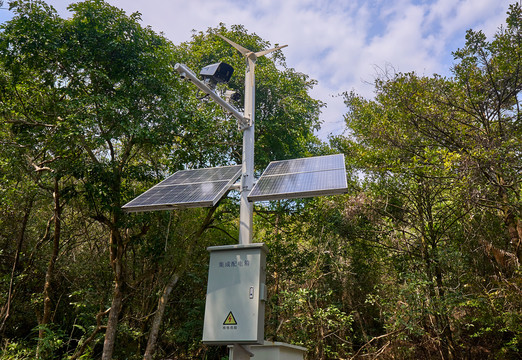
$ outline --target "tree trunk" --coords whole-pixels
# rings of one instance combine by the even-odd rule
[[[457,355],[455,349],[455,345],[453,339],[453,334],[451,330],[450,321],[449,317],[447,313],[443,307],[441,301],[444,303],[446,298],[442,277],[442,270],[438,259],[436,259],[434,264],[435,266],[434,272],[435,270],[437,292],[438,302],[437,306],[436,313],[437,322],[439,327],[438,331],[440,332],[443,352],[448,359],[455,359]]]
[[[499,177],[498,181],[501,186],[499,186],[499,196],[502,202],[502,209],[504,217],[504,223],[508,231],[509,242],[510,244],[514,260],[510,265],[514,267],[519,267],[522,262],[522,225],[517,215],[517,211],[514,211],[513,204],[509,196],[508,191],[505,187],[505,180]]]
[[[54,201],[54,226],[53,245],[51,257],[49,261],[44,283],[43,296],[44,303],[43,310],[43,314],[39,324],[40,325],[39,332],[39,343],[38,343],[36,356],[37,358],[41,356],[41,343],[45,333],[45,326],[51,322],[52,307],[51,292],[55,266],[59,251],[61,227],[61,215],[62,209],[60,205],[59,182],[59,178],[55,176],[54,183],[53,197]]]
[[[428,289],[430,300],[434,308],[435,330],[440,342],[440,355],[443,360],[451,360],[455,358],[455,352],[453,339],[453,335],[451,331],[449,318],[442,306],[445,299],[445,292],[442,279],[443,274],[440,265],[437,248],[438,247],[437,238],[429,240],[429,248],[426,240],[424,240],[424,259],[426,268],[426,272],[428,279]]]
[[[513,254],[515,255],[516,259],[515,267],[519,267],[522,262],[522,225],[520,221],[515,217],[512,210],[506,210],[505,213],[505,223],[507,226],[511,246],[513,250]]]
[[[172,275],[170,281],[165,287],[161,296],[158,302],[158,306],[156,314],[155,314],[150,332],[148,341],[144,356],[144,360],[151,360],[155,350],[159,332],[163,318],[164,312],[171,292],[188,265],[190,257],[194,248],[198,245],[198,242],[205,230],[210,226],[213,221],[213,215],[217,209],[217,205],[210,209],[206,216],[206,217],[201,226],[192,238],[191,246],[187,249],[185,257],[177,271]]]
[[[174,287],[178,281],[180,276],[180,272],[175,272],[172,276],[169,282],[165,287],[161,296],[158,301],[158,305],[157,310],[154,317],[149,336],[147,345],[144,356],[144,360],[152,360],[152,356],[154,353],[156,345],[159,332],[166,306],[168,302],[168,299]]]
[[[34,201],[33,197],[27,201],[28,203],[25,208],[20,233],[18,237],[17,248],[14,259],[13,264],[7,297],[7,302],[2,308],[0,315],[2,322],[0,326],[0,334],[2,334],[5,328],[5,324],[10,315],[11,302],[14,295],[13,289],[15,274],[17,268],[22,247],[25,236],[27,225]]]
[[[124,247],[119,231],[114,227],[115,221],[111,229],[110,240],[110,249],[111,263],[114,273],[114,285],[113,298],[109,314],[103,349],[102,356],[102,360],[108,360],[112,359],[115,343],[120,312],[122,307],[123,299],[124,273],[123,268],[123,259]]]
[[[95,338],[95,337],[101,330],[106,328],[107,327],[102,325],[102,317],[106,315],[106,314],[110,312],[110,308],[105,311],[99,312],[96,316],[96,323],[97,323],[96,327],[89,337],[76,349],[75,353],[71,356],[69,360],[75,360],[79,358],[79,357],[83,355],[83,353],[87,347]]]
[[[123,303],[125,279],[125,271],[123,262],[125,250],[125,245],[119,229],[120,223],[120,212],[121,206],[120,202],[121,188],[121,169],[114,168],[114,177],[111,185],[112,195],[112,209],[110,219],[104,219],[105,224],[109,226],[110,230],[109,246],[110,256],[110,261],[114,276],[114,284],[113,297],[108,319],[102,354],[102,360],[111,360],[114,350],[120,313],[122,308]],[[108,145],[112,146],[110,141]]]

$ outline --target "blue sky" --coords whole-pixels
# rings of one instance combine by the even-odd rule
[[[161,32],[175,44],[189,40],[193,30],[203,31],[222,22],[227,25],[242,24],[250,32],[254,32],[271,43],[288,44],[284,51],[288,66],[308,75],[319,82],[312,92],[312,96],[328,104],[322,115],[323,126],[318,135],[325,140],[329,134],[341,134],[344,129],[343,115],[347,112],[339,93],[353,90],[369,99],[373,94],[372,83],[382,69],[390,68],[402,72],[414,71],[422,75],[440,74],[448,76],[453,60],[451,52],[464,46],[466,29],[482,30],[489,38],[504,23],[509,4],[517,0],[270,0],[106,0],[129,13],[141,12],[144,25],[149,25],[157,32]],[[52,5],[64,18],[70,16],[66,9],[71,0],[48,0],[48,4]],[[10,14],[8,10],[0,10],[0,22],[8,19]]]

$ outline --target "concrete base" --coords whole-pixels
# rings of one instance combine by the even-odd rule
[[[306,348],[294,345],[278,342],[273,342],[265,341],[263,345],[252,345],[248,348],[253,355],[254,360],[303,360],[307,350]],[[242,359],[242,357],[238,357],[239,353],[234,355],[234,350],[237,352],[241,352],[244,357],[243,352],[238,346],[231,347],[229,358],[231,360]]]

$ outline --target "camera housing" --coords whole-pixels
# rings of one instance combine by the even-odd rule
[[[203,81],[210,83],[214,88],[217,83],[227,83],[230,79],[232,75],[234,70],[232,66],[223,62],[213,64],[203,67],[200,72],[200,76],[205,80]]]
[[[233,102],[237,102],[241,99],[241,95],[237,92],[233,90],[226,90],[223,95],[225,99],[225,101],[229,103]]]

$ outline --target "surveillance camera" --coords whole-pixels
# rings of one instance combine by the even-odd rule
[[[232,102],[236,102],[240,100],[241,96],[239,93],[233,90],[226,90],[224,93],[225,102],[226,101],[230,103],[232,100]]]
[[[231,77],[234,70],[232,66],[223,62],[218,63],[209,65],[201,69],[200,75],[205,81],[210,83],[215,86],[218,83],[225,83],[229,81]]]

